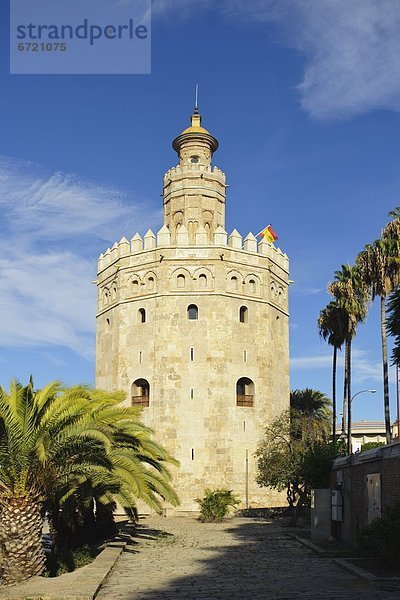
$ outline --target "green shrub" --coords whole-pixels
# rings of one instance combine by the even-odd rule
[[[400,502],[392,506],[386,508],[382,517],[374,520],[369,526],[362,530],[359,536],[359,544],[361,552],[365,555],[370,557],[374,557],[379,565],[387,570],[400,568]]]
[[[385,443],[383,442],[367,442],[361,445],[361,452],[367,451],[368,450],[377,448],[385,445]]]
[[[47,557],[46,565],[47,569],[47,577],[56,577],[68,572],[70,572],[87,565],[91,563],[101,551],[101,550],[96,547],[86,547],[73,550],[65,551],[59,554],[55,553]]]
[[[204,498],[196,498],[196,502],[198,502],[200,506],[200,511],[199,520],[202,522],[220,522],[228,513],[231,507],[233,508],[241,502],[230,490],[224,489],[217,489],[213,491],[206,488]]]

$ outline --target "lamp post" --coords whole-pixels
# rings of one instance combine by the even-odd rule
[[[351,397],[350,402],[349,408],[350,408],[348,421],[347,442],[347,446],[348,454],[352,454],[351,430],[351,406],[354,399],[357,396],[364,393],[376,393],[376,389],[368,389],[366,390],[362,390],[358,392]]]

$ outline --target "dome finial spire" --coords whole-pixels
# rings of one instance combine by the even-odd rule
[[[195,89],[195,103],[194,114],[199,114],[198,100],[199,96],[199,84],[196,84]]]

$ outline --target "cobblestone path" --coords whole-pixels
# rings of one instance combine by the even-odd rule
[[[127,548],[96,598],[100,600],[236,600],[305,599],[344,600],[398,600],[400,596],[400,585],[396,591],[384,590],[379,583],[364,581],[337,566],[331,558],[321,557],[288,536],[288,532],[278,524],[270,521],[243,518],[230,519],[219,524],[201,524],[191,517],[152,517],[142,521],[134,544]]]

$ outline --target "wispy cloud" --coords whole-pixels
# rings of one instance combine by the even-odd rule
[[[382,363],[374,359],[369,352],[355,347],[352,352],[352,379],[354,383],[361,383],[369,380],[380,382],[382,381]],[[299,357],[293,357],[291,360],[291,368],[304,370],[327,369],[332,369],[332,355],[329,353],[322,353],[314,355]],[[338,367],[342,369],[344,365],[343,353],[338,356]]]
[[[212,7],[230,18],[274,22],[281,27],[282,43],[294,48],[304,54],[305,66],[302,80],[298,87],[302,107],[313,117],[320,120],[343,119],[376,109],[400,110],[400,3],[396,0],[275,0],[221,0],[211,5],[208,0],[197,1],[189,0],[154,0],[155,14],[164,14],[170,11],[187,16],[192,8],[197,11],[202,7]]]
[[[94,340],[96,289],[91,283],[95,277],[96,261],[99,246],[103,249],[124,235],[133,235],[143,218],[150,223],[158,217],[125,193],[106,185],[102,186],[70,174],[61,173],[47,174],[37,165],[0,156],[0,207],[2,216],[0,244],[0,272],[2,280],[0,334],[2,346],[25,347],[45,347],[51,345],[67,347],[86,357],[92,357],[94,352]],[[128,223],[132,231],[125,231]]]
[[[290,290],[292,294],[295,294],[301,296],[306,296],[317,295],[322,293],[326,293],[326,288],[320,287],[315,287],[307,285],[299,284],[294,283]]]

